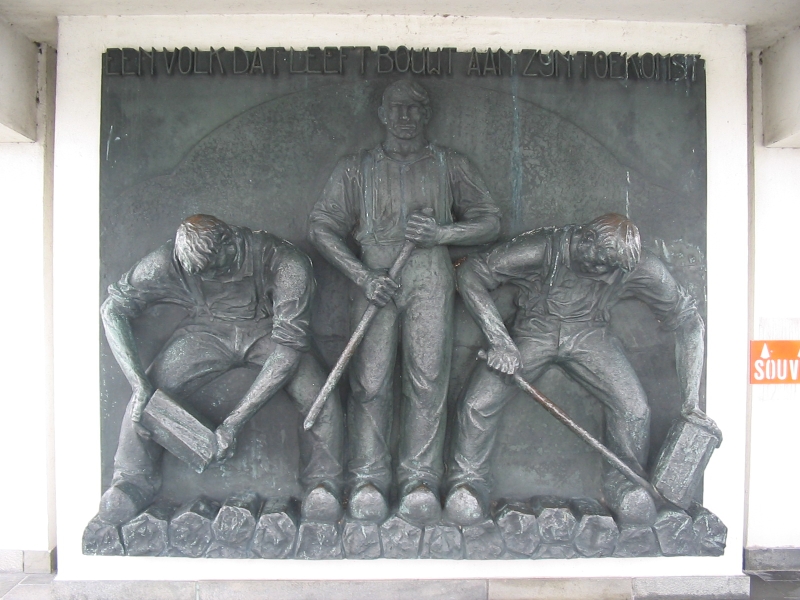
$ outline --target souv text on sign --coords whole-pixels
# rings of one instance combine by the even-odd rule
[[[755,340],[750,342],[750,384],[800,384],[800,340]]]

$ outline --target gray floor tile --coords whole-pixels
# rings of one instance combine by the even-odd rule
[[[54,591],[53,600],[196,600],[196,584],[192,582],[166,581],[55,581],[52,586]]]
[[[3,598],[6,593],[7,593],[23,579],[25,575],[21,573],[17,573],[9,574],[4,573],[0,575],[0,598]]]
[[[517,580],[489,580],[488,585],[488,600],[582,600],[586,599],[597,600],[630,600],[632,596],[631,580],[627,578],[611,579],[577,579],[539,579]]]
[[[337,581],[318,582],[278,581],[204,581],[199,584],[199,600],[376,600],[487,600],[486,582],[479,580],[435,580],[431,581],[405,580],[403,581],[353,581],[349,582]]]
[[[703,600],[748,600],[750,592],[750,582],[748,577],[744,575],[736,576],[705,576],[637,578],[633,580],[633,599],[638,600],[688,600],[692,599]]]
[[[49,585],[54,580],[55,574],[50,573],[46,574],[29,574],[25,576],[20,583],[20,585]]]
[[[776,581],[766,582],[754,577],[751,580],[751,598],[754,600],[796,600],[800,599],[800,581]]]
[[[2,598],[2,600],[53,600],[53,587],[49,584],[44,585],[17,585]]]

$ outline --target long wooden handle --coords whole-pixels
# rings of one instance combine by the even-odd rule
[[[629,480],[645,489],[657,502],[668,504],[670,503],[660,494],[652,484],[634,471],[610,450],[577,423],[541,392],[529,383],[519,374],[514,373],[513,378],[517,386],[534,398],[539,404],[585,442],[600,453],[606,461],[619,471]],[[487,360],[487,354],[483,349],[478,352],[479,359]]]
[[[305,430],[309,430],[313,425],[325,402],[341,378],[346,367],[353,356],[357,347],[363,339],[372,320],[380,309],[375,304],[370,304],[365,311],[344,350],[312,405],[304,421],[303,426]],[[392,279],[396,278],[409,259],[416,245],[410,241],[406,241],[399,254],[389,271],[388,276]]]

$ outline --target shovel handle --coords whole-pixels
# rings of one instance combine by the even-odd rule
[[[349,362],[352,358],[358,346],[363,339],[370,324],[380,308],[371,303],[365,311],[345,348],[313,403],[303,423],[304,430],[309,430],[313,425],[327,399],[340,380]],[[396,278],[409,259],[416,245],[410,241],[406,241],[399,254],[389,271],[388,276],[392,279]]]
[[[576,422],[553,402],[537,389],[529,383],[518,373],[513,373],[513,378],[517,386],[527,393],[552,415],[590,446],[599,452],[605,460],[624,475],[627,479],[643,488],[657,501],[661,503],[669,503],[652,484],[634,471],[610,450]],[[478,357],[483,360],[487,360],[488,356],[484,350],[479,350]]]

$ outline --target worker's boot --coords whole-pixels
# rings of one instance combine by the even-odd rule
[[[335,491],[332,486],[326,483],[321,483],[308,492],[301,504],[301,518],[305,521],[309,521],[333,523],[338,522],[341,517],[342,513],[341,503],[338,495]]]
[[[657,513],[654,501],[650,494],[642,487],[630,481],[617,471],[609,471],[605,477],[603,487],[606,503],[614,515],[618,524],[623,525],[637,524],[652,525],[655,521]]]
[[[420,524],[432,524],[438,522],[441,516],[441,504],[439,498],[430,488],[426,483],[417,482],[404,486],[407,491],[401,496],[398,511],[398,515],[410,522]]]
[[[477,523],[486,519],[486,513],[485,502],[481,500],[477,491],[467,484],[461,484],[452,488],[449,493],[445,502],[445,518],[453,523],[464,526]]]
[[[348,515],[354,519],[375,522],[381,522],[386,518],[388,511],[388,505],[385,496],[370,482],[365,482],[356,486],[351,492],[348,504]]]
[[[153,500],[154,492],[149,492],[127,481],[119,481],[111,486],[101,497],[98,517],[104,522],[115,525],[120,525],[126,523],[145,509]]]

